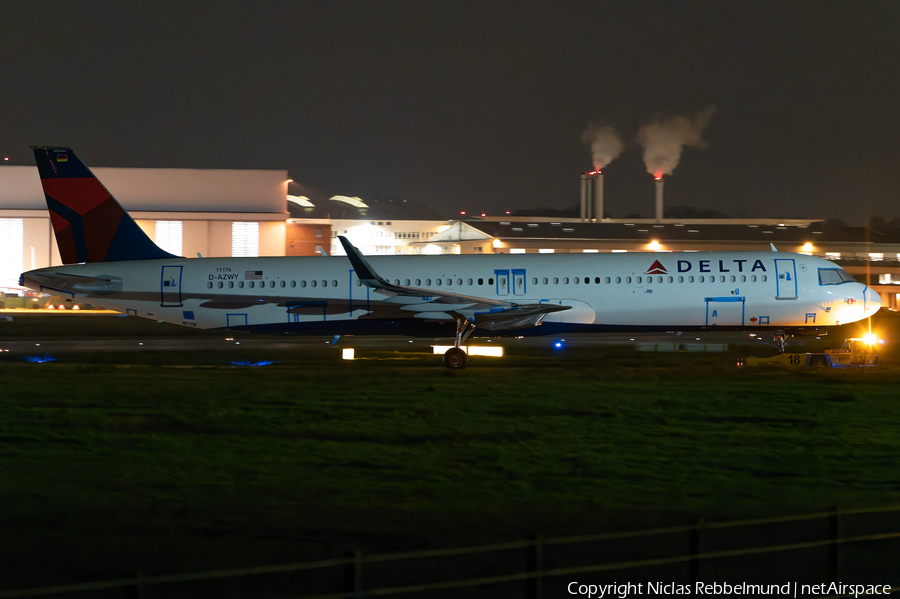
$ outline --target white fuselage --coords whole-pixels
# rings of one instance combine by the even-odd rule
[[[862,283],[821,284],[818,270],[840,268],[829,261],[805,255],[781,252],[678,252],[674,253],[396,256],[366,257],[381,276],[396,284],[526,304],[547,303],[570,306],[569,310],[549,314],[543,322],[618,328],[666,327],[762,327],[829,326],[861,320],[877,311],[882,303],[878,294]],[[97,306],[175,324],[205,328],[289,324],[312,323],[417,317],[393,304],[384,303],[385,296],[360,284],[347,257],[261,257],[257,258],[206,258],[94,263],[45,268],[23,274],[23,282],[28,288],[62,295]],[[38,281],[42,272],[115,279],[108,289],[65,287],[59,290]]]

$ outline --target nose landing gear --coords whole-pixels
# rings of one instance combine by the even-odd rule
[[[454,369],[465,369],[467,365],[467,354],[460,347],[476,328],[474,324],[465,319],[459,319],[457,322],[457,331],[456,335],[455,346],[447,350],[444,355],[444,364],[447,368]]]

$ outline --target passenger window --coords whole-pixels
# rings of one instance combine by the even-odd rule
[[[307,285],[307,284],[306,280],[301,280],[300,282],[300,286],[301,288],[305,288]],[[359,280],[358,283],[361,283]]]
[[[600,284],[601,280],[600,277],[595,277],[595,284]],[[608,282],[608,277],[607,280],[606,282]]]
[[[332,282],[332,286],[335,287],[339,286],[338,285],[338,281],[337,280],[333,280]]]
[[[564,277],[563,279],[563,283],[565,284],[569,284],[569,279],[568,277]]]
[[[692,283],[694,282],[694,278],[695,277],[691,276],[689,277],[688,278],[688,283]]]
[[[762,275],[761,274],[760,279],[762,282],[766,282],[767,281],[767,277],[766,275]]]
[[[228,287],[230,288],[234,288],[234,283],[233,281],[229,281],[228,283]]]
[[[207,285],[209,289],[212,289],[213,288],[213,284],[212,282],[208,282]]]
[[[740,277],[740,281],[742,282],[746,282],[746,275],[741,275]]]
[[[559,283],[559,279],[556,277],[554,277],[553,280],[553,284],[555,285]]]
[[[286,281],[282,280],[281,282],[280,280],[280,286],[281,288],[285,288],[286,286]]]
[[[732,282],[736,282],[736,276],[732,275],[730,277],[730,281]]]
[[[442,284],[442,279],[436,279],[435,282],[437,286],[441,286]]]
[[[452,279],[447,279],[445,282],[447,286],[452,286]]]
[[[398,287],[400,283],[399,279],[395,279],[394,281],[394,285],[398,285]]]
[[[409,280],[411,279],[405,279],[404,284],[406,286],[410,286],[411,281]]]
[[[621,282],[621,277],[616,277],[615,280],[616,284],[620,284]]]
[[[574,280],[574,284],[578,284],[580,281],[579,277],[575,277]]]
[[[461,279],[457,279],[457,285],[460,286],[462,285],[462,279],[460,278]]]
[[[421,284],[421,279],[415,279],[415,284],[416,286],[420,286]]]
[[[545,285],[549,284],[548,283],[548,279],[547,277],[543,277],[542,282]]]
[[[757,279],[756,275],[751,275],[751,282],[756,282],[757,280]]]
[[[605,277],[604,282],[607,284],[609,284],[611,281],[610,277]]]
[[[431,283],[431,279],[427,279],[425,280],[426,286],[431,286],[432,282]]]
[[[726,280],[724,275],[720,276],[720,282],[723,282],[724,284],[725,280]]]
[[[684,280],[683,276],[679,275],[678,278],[678,283],[683,283],[684,281]]]
[[[479,278],[478,281],[478,285],[483,285],[483,278]]]
[[[323,280],[321,283],[322,287],[327,287],[328,283],[327,284],[327,280]]]
[[[241,288],[245,287],[244,286],[244,282],[243,281],[239,281],[238,283],[238,287]]]
[[[629,284],[632,282],[632,278],[630,277],[626,277],[625,281],[628,285]]]
[[[290,286],[293,288],[297,287],[296,286],[296,282],[297,281],[293,280],[290,282]]]
[[[591,283],[590,282],[590,277],[585,277],[584,279],[584,283],[587,284]]]
[[[698,282],[700,283],[704,283],[705,281],[705,277],[701,275],[701,276],[698,277]],[[691,279],[691,282],[693,282],[693,279]]]
[[[362,284],[361,280],[357,280],[356,283],[357,287],[361,287],[362,285]],[[304,285],[302,286],[305,286],[305,282]]]
[[[472,284],[473,286],[473,280],[472,278],[468,278],[467,281],[467,285],[471,286]]]
[[[250,281],[248,284],[248,285],[250,288],[254,288],[255,287],[255,283],[254,281]]]
[[[674,282],[673,281],[673,277],[672,276],[668,276],[667,282],[670,283]],[[662,280],[660,276],[660,281]]]
[[[710,283],[715,283],[716,281],[715,276],[711,276],[709,280]],[[724,276],[721,277],[721,278],[724,283]]]
[[[312,280],[310,281],[311,287],[317,287],[317,282],[316,280]]]
[[[491,285],[495,284],[494,283],[494,279],[493,278],[489,278],[488,280],[488,284]]]

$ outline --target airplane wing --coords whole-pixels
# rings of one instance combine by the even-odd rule
[[[441,291],[392,284],[380,276],[357,249],[344,236],[338,236],[361,283],[381,294],[388,296],[385,303],[402,305],[400,310],[414,312],[414,317],[430,321],[443,321],[465,319],[473,323],[478,327],[490,330],[501,330],[526,328],[540,325],[546,314],[572,309],[568,306],[541,304],[526,304]]]

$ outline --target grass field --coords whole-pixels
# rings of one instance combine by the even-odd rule
[[[900,503],[900,400],[900,365],[889,345],[880,369],[783,371],[733,368],[733,355],[642,354],[619,348],[572,349],[549,357],[532,350],[498,361],[473,358],[471,369],[454,373],[441,368],[433,355],[369,351],[366,361],[342,362],[336,351],[278,353],[280,363],[264,368],[228,367],[235,353],[184,357],[180,354],[74,355],[54,364],[30,364],[8,358],[0,363],[3,397],[0,409],[0,562],[0,589],[96,578],[136,571],[168,572],[309,559],[355,547],[376,551],[508,540],[536,532],[552,535],[679,523],[697,515],[718,519]],[[876,322],[884,331],[896,331],[898,320],[888,313]]]

